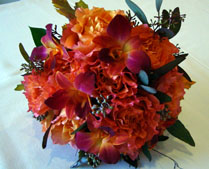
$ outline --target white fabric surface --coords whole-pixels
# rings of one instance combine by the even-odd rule
[[[0,95],[1,99],[0,104],[0,169],[67,169],[74,163],[77,158],[75,154],[77,152],[69,146],[52,145],[51,139],[48,139],[48,144],[45,150],[41,149],[41,144],[43,135],[40,124],[33,118],[31,113],[27,112],[27,102],[22,92],[15,92],[14,89],[18,83],[22,80],[21,74],[19,70],[20,66],[24,61],[19,53],[18,46],[19,42],[23,43],[29,54],[34,46],[28,26],[37,27],[43,27],[48,23],[53,23],[61,26],[68,21],[62,16],[56,13],[53,6],[49,0],[20,0],[20,1],[0,5]],[[183,102],[182,100],[182,111],[180,119],[190,131],[196,143],[196,147],[194,148],[187,145],[171,136],[169,140],[163,143],[159,143],[156,149],[175,159],[183,169],[205,169],[209,168],[208,162],[209,156],[209,98],[209,35],[208,31],[209,25],[209,0],[203,0],[199,1],[197,0],[165,0],[161,8],[170,9],[179,6],[182,13],[188,14],[180,32],[172,41],[174,43],[179,43],[182,49],[190,54],[186,61],[181,66],[187,71],[193,80],[197,82],[187,93]],[[153,161],[150,162],[141,154],[141,169],[172,169],[173,165],[172,161],[152,151]],[[95,6],[104,7],[107,9],[128,9],[125,0],[86,0],[90,7]],[[155,4],[155,0],[134,0],[144,11],[149,19],[156,15]],[[116,165],[109,165],[103,164],[98,169],[109,169],[114,168],[127,169],[129,165],[124,162],[120,162]],[[70,1],[72,4],[76,1]]]

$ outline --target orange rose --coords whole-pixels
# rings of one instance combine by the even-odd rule
[[[150,57],[151,61],[151,67],[154,69],[156,69],[162,66],[175,59],[176,58],[172,55],[175,53],[177,53],[179,52],[178,48],[171,43],[169,42],[168,38],[164,37],[162,38],[156,33],[147,25],[142,25],[135,27],[132,31],[132,35],[138,35],[140,38],[141,39],[144,52]]]

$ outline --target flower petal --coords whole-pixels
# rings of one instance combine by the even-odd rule
[[[70,140],[69,132],[64,132],[64,126],[61,124],[56,126],[52,129],[51,130],[51,137],[54,144],[58,144],[63,145],[67,144]]]
[[[77,131],[75,139],[76,145],[80,150],[84,150],[83,151],[92,153],[97,154],[99,151],[100,146],[101,142],[100,140],[97,140],[97,136],[95,132],[95,136],[94,133],[78,132]]]
[[[56,46],[52,39],[52,33],[51,35],[52,31],[52,24],[50,24],[46,25],[46,27],[47,31],[46,29],[46,35],[41,38],[41,42],[43,43],[45,47],[50,48],[56,48]]]
[[[40,47],[35,47],[32,52],[30,58],[31,61],[36,61],[41,60],[41,61],[46,59],[48,55],[47,49],[43,46],[38,46]]]
[[[118,41],[111,37],[107,36],[98,36],[94,38],[93,41],[95,44],[99,45],[104,48],[117,47],[121,45],[119,44]]]
[[[115,133],[113,129],[107,126],[101,126],[100,129],[103,130],[108,133],[111,137],[115,135]]]
[[[83,107],[82,108],[82,104],[78,104],[75,108],[75,112],[78,117],[82,118],[86,117],[87,113],[90,112],[91,109],[88,102],[87,101]]]
[[[133,37],[126,42],[123,48],[123,51],[126,52],[131,52],[133,50],[139,49],[139,47],[140,47],[142,43],[138,36],[134,36],[136,37]]]
[[[68,60],[69,59],[69,55],[67,51],[64,46],[61,47],[62,49],[63,60]]]
[[[120,154],[118,150],[110,143],[106,142],[106,139],[103,139],[101,147],[99,153],[99,158],[104,162],[109,164],[113,164],[117,163],[120,159]]]
[[[109,66],[108,73],[110,75],[114,75],[112,76],[120,74],[122,72],[126,65],[125,66],[125,62],[124,59],[122,59],[117,61],[116,61],[110,64]]]
[[[52,109],[59,110],[60,110],[65,107],[65,106],[67,103],[69,99],[69,97],[67,91],[63,89],[61,89],[56,92],[50,97],[46,100],[45,99],[45,104]]]
[[[61,87],[64,89],[68,89],[73,86],[71,82],[67,79],[65,75],[64,76],[61,72],[57,72],[56,75],[56,81],[59,85]]]
[[[63,34],[61,35],[63,35],[60,41],[62,45],[66,47],[67,48],[71,48],[77,43],[78,39],[78,35],[72,31],[71,32],[71,28],[70,24],[66,25],[66,28],[63,29]]]
[[[103,48],[103,50],[102,48],[98,55],[99,59],[104,62],[106,63],[110,63],[114,61],[114,59],[109,55],[109,51],[111,51],[107,48]]]
[[[123,41],[123,43],[126,39],[127,40],[130,35],[131,31],[131,26],[128,20],[124,16],[120,15],[116,15],[113,19],[108,26],[107,31],[108,34],[112,37],[119,41]]]
[[[93,72],[87,71],[89,72],[81,73],[76,77],[75,82],[75,87],[79,90],[90,95],[93,91],[95,87],[95,74]]]
[[[118,135],[117,135],[114,141],[114,145],[120,145],[128,142],[129,136],[128,137],[127,133],[122,133]]]
[[[126,65],[129,70],[134,73],[140,73],[138,72],[142,69],[146,71],[147,70],[149,70],[150,66],[150,58],[142,51],[136,50],[134,51],[133,51],[128,54],[128,58],[126,62]]]
[[[69,101],[66,107],[66,116],[69,117],[67,118],[71,120],[73,117],[75,110],[75,105],[73,104],[69,104]]]
[[[56,60],[55,56],[52,55],[52,53],[48,54],[50,55],[46,60],[44,65],[44,69],[46,72],[55,68],[56,64]]]
[[[100,127],[101,125],[102,118],[101,117],[98,121],[95,116],[91,114],[89,114],[87,120],[88,129],[91,131],[92,131]]]

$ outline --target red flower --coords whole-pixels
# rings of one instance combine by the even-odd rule
[[[33,112],[35,116],[42,115],[46,113],[49,109],[44,103],[45,100],[55,92],[55,91],[60,89],[55,80],[54,79],[55,74],[49,75],[44,72],[40,73],[36,73],[36,71],[34,70],[31,75],[26,75],[25,74],[23,83],[25,90],[25,95],[28,100],[29,110]]]
[[[162,66],[175,59],[176,58],[172,55],[175,53],[178,53],[179,51],[177,47],[170,42],[169,41],[167,37],[161,37],[156,33],[146,24],[132,28],[132,35],[140,38],[142,46],[141,47],[144,52],[148,55],[151,61],[151,65],[152,69],[156,69]]]
[[[140,39],[136,36],[131,36],[131,30],[132,28],[129,21],[123,16],[121,15],[116,15],[110,23],[107,28],[107,35],[101,36],[96,37],[93,41],[95,42],[93,43],[99,44],[103,48],[99,53],[99,59],[104,62],[108,64],[109,64],[108,72],[112,75],[118,75],[127,65],[127,67],[130,71],[134,73],[138,73],[141,69],[145,69],[145,70],[149,69],[150,65],[150,60],[148,56],[141,50],[141,43]]]
[[[61,72],[57,72],[56,76],[56,80],[59,85],[62,89],[61,89],[57,91],[50,97],[45,101],[45,104],[52,109],[59,110],[66,108],[66,111],[68,118],[72,118],[74,111],[77,116],[84,118],[88,112],[89,112],[90,108],[88,101],[88,94],[91,94],[94,89],[95,80],[94,73],[90,72],[82,73],[77,76],[75,80],[75,84],[73,85]]]
[[[113,164],[118,162],[120,158],[120,154],[119,152],[114,145],[114,143],[111,137],[106,133],[101,130],[98,129],[98,130],[91,131],[90,133],[84,132],[80,132],[76,133],[76,139],[75,137],[76,142],[76,146],[81,150],[85,151],[86,152],[92,153],[96,155],[99,155],[99,157],[102,161],[106,163]]]

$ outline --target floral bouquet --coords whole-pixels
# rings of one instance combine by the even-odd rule
[[[121,158],[134,167],[138,167],[139,154],[143,153],[151,160],[150,150],[154,148],[159,141],[164,141],[168,139],[164,134],[165,129],[172,135],[189,144],[196,146],[189,132],[177,118],[181,110],[180,103],[185,93],[184,89],[189,89],[193,82],[188,75],[179,65],[189,55],[179,51],[179,47],[168,41],[178,33],[185,16],[180,14],[179,9],[159,11],[163,0],[156,0],[157,16],[149,22],[141,9],[133,1],[125,0],[131,11],[116,10],[112,11],[95,7],[91,9],[81,0],[71,7],[66,0],[52,0],[57,11],[68,18],[70,22],[63,26],[62,34],[58,33],[56,27],[51,24],[47,24],[46,29],[30,27],[31,32],[36,46],[29,57],[22,44],[19,45],[20,51],[27,63],[22,64],[22,68],[24,80],[17,86],[15,90],[23,90],[28,101],[29,111],[33,112],[34,117],[41,122],[44,134],[42,148],[46,147],[48,135],[50,135],[53,143],[62,145],[69,144],[79,150],[79,160],[71,167],[76,167],[86,164],[96,167],[102,162],[115,165]]]

